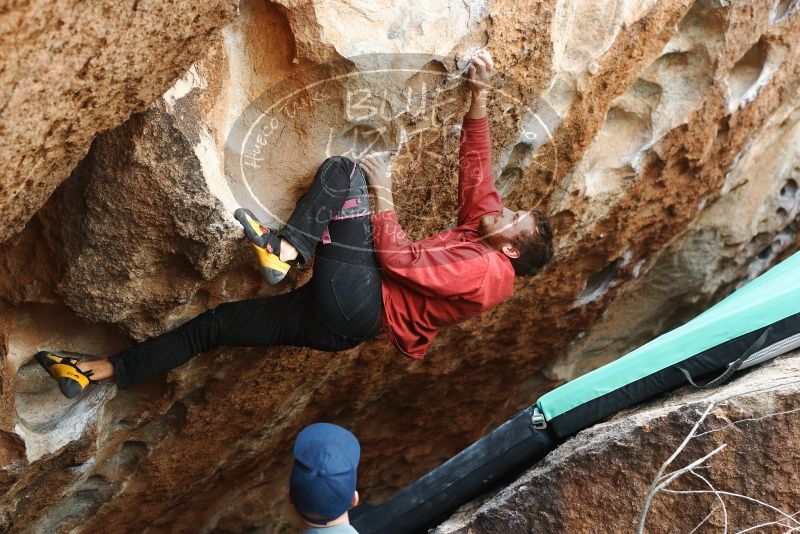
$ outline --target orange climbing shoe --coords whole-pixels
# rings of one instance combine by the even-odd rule
[[[291,266],[287,263],[279,259],[281,239],[273,232],[259,221],[248,209],[240,208],[234,212],[234,216],[244,228],[245,233],[256,251],[262,276],[269,284],[277,284],[285,277]]]
[[[59,388],[62,394],[69,398],[74,398],[86,388],[91,383],[97,383],[91,379],[92,371],[84,372],[77,367],[82,355],[75,353],[71,353],[60,351],[40,351],[34,356],[37,361],[58,383]]]
[[[262,276],[267,282],[274,285],[280,282],[286,275],[290,268],[289,264],[281,261],[277,255],[273,254],[262,248],[252,245],[258,258],[259,264],[259,269]]]

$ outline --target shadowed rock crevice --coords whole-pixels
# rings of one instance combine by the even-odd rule
[[[99,476],[91,476],[78,486],[69,498],[56,503],[46,518],[42,518],[36,526],[43,531],[52,532],[67,528],[80,526],[91,520],[93,513],[112,496],[112,487],[108,480]]]

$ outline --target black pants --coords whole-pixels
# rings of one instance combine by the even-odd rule
[[[111,357],[118,387],[123,389],[156,375],[166,372],[186,362],[197,354],[222,346],[270,346],[283,345],[307,347],[327,351],[336,351],[353,347],[379,333],[381,325],[381,279],[373,248],[370,218],[366,216],[332,221],[331,217],[353,193],[353,187],[365,187],[363,172],[348,158],[334,157],[325,160],[318,170],[311,188],[300,200],[281,235],[297,248],[302,262],[307,262],[315,251],[314,275],[307,284],[293,291],[277,296],[225,303],[196,317],[178,328],[127,349]],[[321,236],[325,227],[329,228],[331,244],[320,244]]]

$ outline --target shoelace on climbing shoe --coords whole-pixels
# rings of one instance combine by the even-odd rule
[[[238,208],[234,213],[235,218],[239,221],[252,244],[265,250],[279,257],[281,245],[281,239],[267,227],[262,224],[247,208]]]
[[[286,276],[291,266],[279,258],[281,239],[259,222],[251,212],[244,208],[240,208],[235,211],[234,216],[242,225],[248,238],[256,253],[259,263],[259,270],[264,280],[271,284],[277,284]]]

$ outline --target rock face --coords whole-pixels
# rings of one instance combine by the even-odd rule
[[[792,1],[687,0],[619,2],[537,1],[406,2],[245,0],[219,40],[204,34],[233,13],[229,4],[194,6],[199,18],[181,14],[171,38],[132,24],[117,32],[136,43],[107,42],[102,53],[129,58],[139,79],[85,81],[87,90],[108,95],[136,94],[128,107],[111,103],[90,120],[78,115],[58,123],[81,135],[47,138],[72,156],[59,159],[60,175],[40,134],[46,111],[5,108],[14,123],[30,140],[22,144],[48,186],[10,201],[9,222],[36,208],[69,170],[72,174],[27,224],[0,248],[0,337],[2,353],[0,441],[0,524],[9,531],[232,531],[280,531],[289,519],[282,500],[292,438],[301,426],[317,420],[335,421],[354,430],[364,445],[359,488],[367,501],[379,502],[554,386],[613,358],[686,319],[798,248],[800,153],[800,16]],[[283,286],[263,287],[232,211],[243,204],[280,227],[328,154],[357,155],[373,147],[398,151],[392,170],[401,224],[414,239],[448,228],[455,221],[458,126],[467,101],[460,75],[470,55],[483,46],[492,52],[497,68],[490,108],[494,171],[506,206],[542,208],[552,216],[558,236],[556,261],[534,278],[517,280],[514,297],[478,319],[444,330],[423,363],[404,360],[382,336],[356,349],[334,355],[294,348],[220,349],[148,384],[122,392],[106,384],[75,403],[61,399],[29,358],[37,349],[53,347],[107,355],[133,341],[159,334],[224,301],[274,294],[305,283],[310,269],[295,269]],[[97,139],[77,166],[95,132],[111,127],[146,102],[149,106]],[[184,74],[165,93],[168,68]],[[75,27],[61,30],[73,40],[90,38]],[[17,70],[9,79],[29,84]],[[13,172],[1,186],[17,184]],[[78,93],[64,86],[71,103]]]
[[[800,498],[800,489],[795,481],[800,465],[800,447],[795,439],[800,427],[800,354],[794,353],[752,372],[728,385],[711,392],[686,390],[625,413],[576,435],[511,484],[495,494],[468,504],[432,532],[436,534],[560,532],[692,532],[742,531],[759,525],[765,532],[792,530],[800,525],[797,515]]]
[[[134,112],[142,110],[169,87],[207,47],[210,40],[217,38],[215,32],[236,15],[236,2],[228,0],[205,2],[176,1],[168,4],[136,0],[122,2],[102,1],[76,7],[72,1],[15,2],[0,8],[0,50],[4,65],[0,73],[0,164],[4,170],[0,193],[0,242],[17,233],[75,167],[86,153],[93,138],[97,133],[118,125]]]

